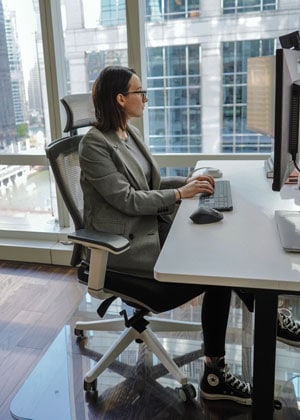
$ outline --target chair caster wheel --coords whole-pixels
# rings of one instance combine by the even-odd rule
[[[97,391],[97,379],[93,380],[95,381],[89,382],[88,382],[84,380],[84,390],[87,391]]]
[[[187,385],[183,385],[181,388],[177,388],[180,398],[185,402],[189,401],[195,398],[196,396],[196,392],[195,387],[191,384],[185,384]]]
[[[84,336],[84,331],[80,329],[75,328],[74,330],[74,334],[75,336],[83,338]]]

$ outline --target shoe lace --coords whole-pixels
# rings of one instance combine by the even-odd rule
[[[286,308],[280,308],[278,309],[279,317],[279,323],[281,327],[287,329],[292,332],[296,334],[300,334],[300,324],[295,321],[292,316],[292,314],[290,310]]]
[[[225,382],[229,383],[230,385],[238,390],[242,390],[241,391],[246,393],[251,394],[251,387],[250,383],[242,381],[238,378],[230,373],[228,365],[225,365],[224,370],[224,376]]]

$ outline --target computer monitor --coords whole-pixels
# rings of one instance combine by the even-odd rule
[[[275,111],[274,144],[273,179],[272,188],[275,191],[280,191],[295,168],[300,172],[299,165],[300,151],[299,130],[300,78],[300,51],[294,48],[292,49],[278,49],[276,52],[276,72],[275,95]],[[291,211],[277,210],[275,213],[275,218],[282,246],[287,251],[296,252],[300,252],[300,211]],[[300,189],[295,193],[300,195]]]
[[[279,192],[295,168],[300,171],[298,164],[300,155],[299,130],[299,114],[300,92],[300,51],[293,49],[277,49],[276,54],[276,70],[275,93],[275,114],[274,137],[274,145],[273,178],[272,189]]]
[[[299,136],[300,72],[300,50],[293,40],[288,45],[292,45],[290,49],[278,49],[275,56],[248,58],[247,100],[247,127],[252,130],[261,134],[267,135],[273,138],[274,146],[272,155],[265,163],[266,174],[273,177],[272,187],[273,191],[280,191],[285,183],[297,181],[297,177],[293,177],[299,170],[300,147]],[[276,210],[275,218],[283,248],[287,251],[300,252],[300,211]],[[296,191],[295,199],[299,202],[300,190],[293,189],[288,192]],[[291,33],[286,38],[291,39]]]

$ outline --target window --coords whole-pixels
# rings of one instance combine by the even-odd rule
[[[114,1],[108,0],[102,0],[101,2],[100,23],[101,24],[105,26],[111,26],[123,24],[123,26],[126,22],[125,0],[118,0]],[[86,6],[85,4],[84,7]]]
[[[224,14],[231,13],[239,13],[256,12],[260,12],[272,10],[277,10],[277,0],[223,0],[223,10]]]
[[[192,17],[198,17],[200,14],[200,0],[149,0],[145,2],[146,10],[146,20],[149,22],[160,21],[165,20],[182,19]]]
[[[177,153],[192,153],[201,151],[201,96],[200,91],[201,87],[200,72],[200,45],[185,46],[178,46],[154,48],[147,48],[147,61],[148,65],[147,78],[149,98],[149,145],[152,152]]]

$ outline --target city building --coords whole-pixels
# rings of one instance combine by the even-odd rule
[[[25,94],[24,78],[22,64],[22,59],[20,53],[18,38],[18,34],[16,24],[16,17],[14,11],[7,11],[5,14],[5,22],[6,38],[10,72],[13,101],[15,116],[15,121],[16,125],[27,124],[28,120],[27,113],[27,102]]]
[[[11,145],[16,144],[16,125],[14,108],[13,103],[12,81],[9,62],[6,33],[5,28],[5,22],[2,4],[0,1],[0,72],[1,94],[2,99],[0,102],[0,150],[4,150]]]

